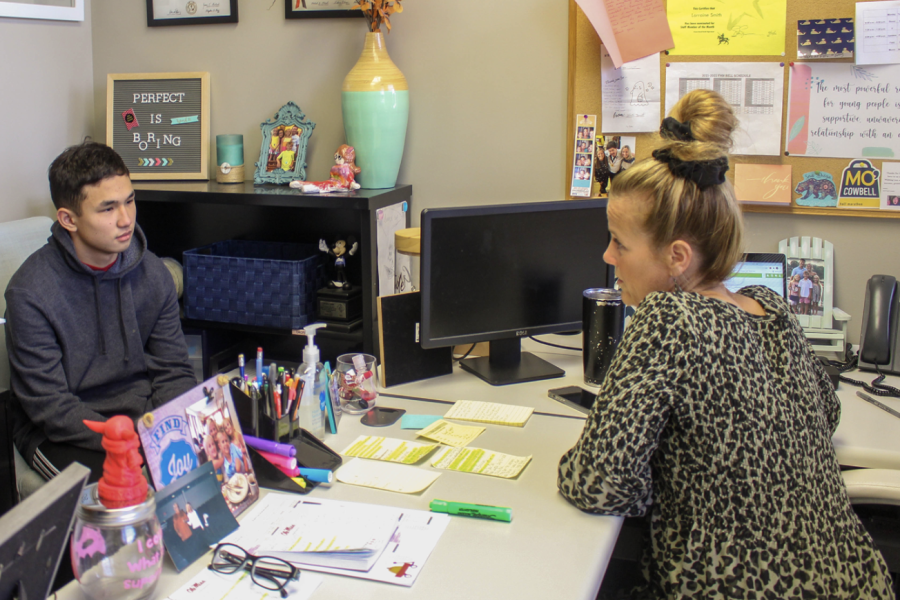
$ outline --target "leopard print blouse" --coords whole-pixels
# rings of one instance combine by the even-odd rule
[[[636,598],[892,598],[890,578],[885,562],[850,506],[830,438],[841,417],[839,402],[831,384],[783,299],[765,287],[748,287],[740,292],[762,304],[766,316],[754,316],[730,304],[694,293],[652,293],[640,304],[625,334],[578,443],[560,460],[558,482],[561,493],[578,508],[595,513],[635,516],[650,512],[650,541],[641,566],[648,585],[633,592]]]

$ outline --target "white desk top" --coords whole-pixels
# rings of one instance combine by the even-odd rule
[[[534,455],[531,462],[516,480],[445,471],[420,495],[408,495],[336,483],[328,487],[321,486],[312,492],[313,496],[427,510],[430,500],[439,499],[512,507],[513,517],[511,524],[455,516],[411,589],[359,579],[328,575],[313,596],[316,600],[353,598],[358,600],[406,597],[435,599],[482,598],[494,600],[532,598],[595,599],[621,526],[621,518],[592,515],[579,511],[558,494],[556,485],[558,458],[577,441],[583,427],[583,420],[533,415],[524,428],[484,425],[487,430],[470,445],[517,455]],[[413,440],[415,431],[400,429],[400,423],[384,428],[364,427],[356,416],[344,415],[338,435],[326,435],[325,442],[338,453],[359,435],[376,435]],[[209,563],[209,553],[178,575],[167,558],[155,598],[163,599]],[[380,397],[380,404],[419,414],[443,414],[448,407],[442,404]],[[62,589],[60,600],[84,599],[75,582]],[[433,469],[427,461],[413,468]]]
[[[455,362],[452,374],[381,389],[384,394],[453,402],[460,400],[479,400],[533,407],[536,412],[576,418],[583,420],[585,415],[548,397],[549,389],[576,385],[595,392],[597,388],[584,384],[582,352],[554,348],[525,339],[522,343],[524,351],[530,352],[566,371],[564,377],[502,386],[493,386],[471,373],[464,371]],[[555,336],[547,335],[540,338],[561,345],[580,346],[581,338],[577,336]],[[385,397],[385,403],[394,398]]]
[[[900,418],[895,417],[857,396],[856,391],[862,391],[888,407],[900,412],[900,398],[875,396],[866,392],[863,388],[840,382],[837,392],[842,406],[841,421],[833,437],[833,441],[840,465],[873,468],[900,469]],[[869,383],[876,377],[875,373],[860,371],[853,371],[845,374],[853,379]],[[900,387],[900,377],[888,376],[884,383],[896,387]]]

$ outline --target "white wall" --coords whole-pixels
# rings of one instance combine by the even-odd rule
[[[69,22],[6,18],[0,18],[0,151],[0,222],[39,215],[51,216],[55,214],[49,195],[47,173],[50,162],[67,146],[78,143],[93,130],[94,103],[91,40],[90,2],[88,0],[84,22]]]

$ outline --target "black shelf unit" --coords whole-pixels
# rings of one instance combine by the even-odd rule
[[[320,331],[316,338],[324,359],[331,360],[343,352],[361,351],[377,355],[377,298],[378,294],[377,251],[377,210],[403,202],[411,203],[412,185],[400,185],[387,189],[309,195],[285,186],[255,185],[251,182],[224,184],[210,182],[134,182],[138,222],[147,236],[149,249],[161,257],[170,256],[181,262],[184,251],[224,240],[237,239],[317,244],[320,238],[331,240],[336,236],[354,236],[359,243],[359,251],[347,266],[350,282],[362,285],[363,303],[363,326],[352,333]],[[248,362],[254,359],[256,346],[263,346],[267,360],[299,360],[306,339],[292,331],[249,327],[233,324],[192,320],[184,320],[185,330],[204,333],[206,354],[205,375],[234,366],[238,352],[244,352]],[[409,226],[409,213],[407,209],[405,225]]]

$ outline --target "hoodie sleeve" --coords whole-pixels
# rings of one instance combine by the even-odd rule
[[[35,426],[43,431],[49,440],[58,443],[66,443],[91,450],[102,451],[101,436],[90,430],[83,424],[83,420],[105,421],[106,417],[92,410],[76,395],[69,392],[69,387],[62,363],[62,351],[52,326],[30,292],[11,288],[7,292],[7,321],[6,338],[11,370],[11,386],[17,400],[28,417]]]
[[[162,280],[166,293],[159,315],[145,346],[145,356],[152,387],[151,403],[154,408],[158,407],[197,385],[195,374],[189,362],[188,354],[181,325],[176,292],[171,276],[165,270],[165,276]]]

